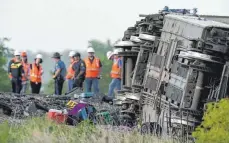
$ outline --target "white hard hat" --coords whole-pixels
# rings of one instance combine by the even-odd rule
[[[16,50],[14,52],[14,56],[20,56],[20,52]]]
[[[112,55],[113,55],[115,54],[111,51],[108,51],[107,54],[106,54],[108,59],[110,59]]]
[[[88,54],[90,51],[90,53],[94,53],[95,52],[93,48],[89,47],[87,50]]]
[[[41,54],[37,54],[36,57],[38,59],[42,59],[43,57]]]
[[[69,57],[71,57],[75,56],[76,52],[74,51],[70,51],[69,53]]]

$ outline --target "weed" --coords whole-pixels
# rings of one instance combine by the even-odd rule
[[[0,125],[1,130],[0,131],[0,142],[3,143],[89,143],[87,142],[94,143],[124,143],[163,143],[166,141],[160,140],[153,136],[143,136],[139,133],[135,131],[131,132],[122,132],[114,131],[110,129],[105,129],[102,127],[93,125],[92,123],[86,120],[82,122],[76,126],[70,126],[63,124],[57,124],[43,117],[38,118],[33,118],[26,120],[23,124],[17,125],[10,125],[6,122]]]

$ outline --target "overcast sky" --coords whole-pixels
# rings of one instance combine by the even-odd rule
[[[153,0],[0,0],[0,37],[8,37],[12,39],[7,45],[11,48],[22,50],[28,49],[33,51],[42,50],[49,52],[60,51],[64,49],[73,49],[77,50],[86,48],[88,40],[93,39],[104,41],[109,38],[113,42],[119,38],[122,38],[123,34],[127,27],[133,26],[138,18],[138,14],[145,14],[154,13],[161,9],[166,5],[170,8],[182,8],[191,9],[195,7],[198,8],[198,13],[202,14],[221,15],[229,15],[229,0]]]

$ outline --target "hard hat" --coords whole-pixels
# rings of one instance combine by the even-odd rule
[[[16,50],[15,49],[14,56],[20,56],[20,52]]]
[[[90,51],[90,53],[94,53],[95,52],[93,48],[91,47],[90,46],[87,50],[88,54]]]
[[[77,52],[76,52],[75,56],[77,57],[81,57],[81,54]]]
[[[111,51],[108,51],[107,54],[106,54],[108,59],[110,59],[112,55],[113,55],[115,54]]]
[[[55,52],[52,57],[53,58],[60,58],[61,55],[59,54],[61,53]]]
[[[74,57],[76,53],[75,51],[70,51],[69,56],[70,57]]]
[[[27,57],[27,53],[26,52],[22,52],[21,55],[23,57]]]
[[[42,59],[43,57],[41,54],[37,54],[36,57],[38,59]]]

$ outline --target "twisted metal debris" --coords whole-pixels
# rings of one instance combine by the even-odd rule
[[[118,126],[122,125],[131,127],[134,126],[133,122],[126,121],[126,119],[122,117],[122,113],[120,112],[120,108],[111,105],[111,103],[104,102],[105,95],[101,94],[95,95],[92,97],[81,97],[82,91],[75,89],[71,92],[66,95],[59,96],[47,95],[20,95],[9,93],[0,93],[0,110],[1,108],[0,116],[1,114],[0,122],[5,121],[3,120],[8,120],[15,123],[25,119],[29,117],[44,116],[50,109],[54,109],[61,110],[68,109],[67,104],[70,101],[79,102],[77,103],[83,102],[88,104],[86,105],[93,107],[93,112],[88,115],[90,120],[97,124]],[[69,116],[67,121],[72,125],[76,125],[83,120],[76,116]],[[108,117],[109,121],[104,119],[104,116]]]

